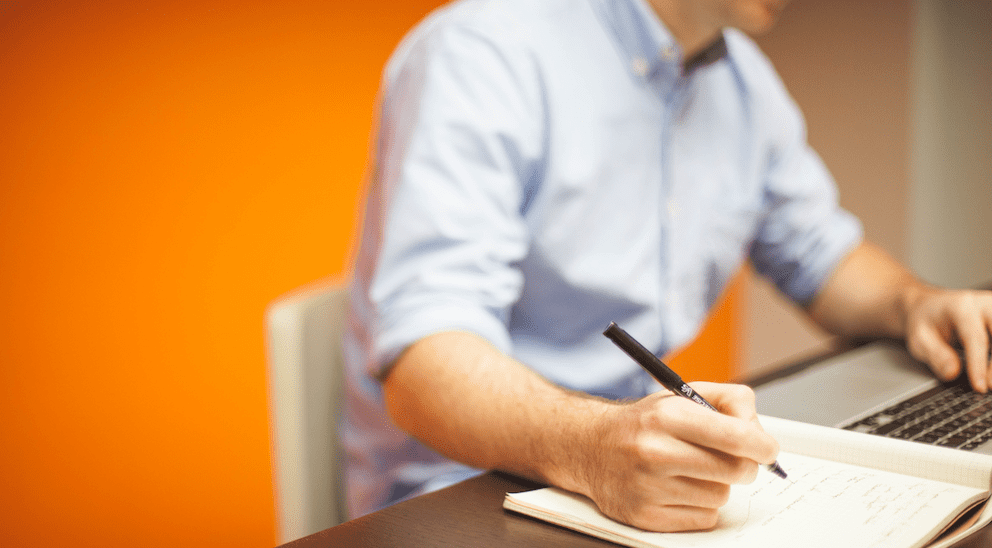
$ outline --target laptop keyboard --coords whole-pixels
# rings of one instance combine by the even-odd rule
[[[972,450],[992,439],[992,395],[973,392],[964,382],[960,384],[941,385],[844,427],[844,429],[966,450]]]

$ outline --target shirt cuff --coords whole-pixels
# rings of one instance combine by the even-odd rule
[[[402,352],[412,344],[429,335],[450,331],[461,331],[473,333],[485,339],[506,355],[512,352],[512,344],[505,324],[494,313],[463,302],[438,303],[429,307],[421,307],[417,309],[389,319],[383,318],[383,326],[375,338],[370,362],[371,374],[376,378],[381,380],[388,374],[389,369]]]
[[[813,249],[794,274],[780,282],[780,289],[797,303],[805,304],[815,298],[841,261],[859,245],[863,238],[862,225],[854,216],[846,212],[842,212],[843,216],[836,220],[834,225],[830,227],[831,237],[823,239],[819,244],[819,249]]]

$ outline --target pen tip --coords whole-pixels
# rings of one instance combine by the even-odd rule
[[[787,474],[778,463],[779,462],[774,462],[774,463],[767,465],[768,469],[777,476],[783,479],[787,479]]]

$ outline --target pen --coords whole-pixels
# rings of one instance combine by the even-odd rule
[[[675,393],[714,411],[718,410],[682,380],[680,376],[671,369],[651,352],[615,323],[611,322],[608,328],[603,333],[656,379],[666,388]],[[766,465],[769,471],[782,478],[786,478],[787,474],[777,462]]]

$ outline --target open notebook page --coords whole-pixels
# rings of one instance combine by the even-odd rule
[[[985,490],[823,460],[798,454],[782,453],[779,460],[789,473],[789,480],[783,480],[764,470],[751,485],[733,487],[730,502],[722,508],[719,523],[714,529],[700,532],[654,533],[619,524],[602,515],[588,498],[552,488],[507,495],[507,508],[622,544],[639,547],[687,548],[691,547],[740,548],[793,545],[800,538],[804,548],[835,547],[920,547],[935,536],[966,508],[984,499]]]
[[[812,454],[841,462],[856,463],[873,463],[872,466],[890,471],[978,487],[992,486],[992,456],[935,446],[808,424],[763,415],[760,420],[764,428],[777,438],[783,449],[803,454]],[[966,523],[959,523],[947,534],[927,546],[934,548],[949,546],[974,531],[992,522],[992,505],[985,503],[978,513]]]

